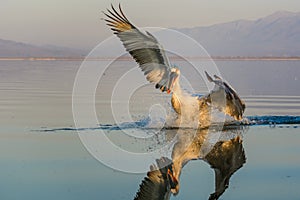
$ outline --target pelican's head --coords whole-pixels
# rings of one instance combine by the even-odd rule
[[[174,67],[172,68],[171,69],[170,77],[169,81],[167,94],[168,93],[169,93],[173,90],[174,86],[177,82],[180,75],[180,70],[178,68]]]
[[[179,192],[179,182],[177,177],[176,179],[176,175],[175,177],[173,170],[169,168],[167,172],[168,179],[170,184],[171,189],[171,193],[172,191],[173,195],[177,195]]]

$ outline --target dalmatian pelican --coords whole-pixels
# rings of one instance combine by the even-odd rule
[[[245,109],[245,104],[230,85],[222,80],[219,76],[214,75],[214,79],[206,72],[207,79],[211,82],[215,84],[215,88],[207,95],[199,97],[188,94],[184,91],[182,89],[179,82],[180,72],[179,68],[171,64],[162,46],[152,34],[146,31],[145,34],[141,31],[130,22],[123,12],[119,3],[119,12],[113,6],[104,13],[107,18],[104,19],[113,32],[122,42],[125,48],[138,64],[149,82],[155,84],[155,88],[172,95],[171,103],[174,110],[181,119],[185,118],[189,120],[197,119],[196,121],[200,127],[206,127],[210,125],[210,111],[213,106],[222,112],[232,117],[236,120],[241,120]],[[224,99],[223,103],[219,100],[214,106],[212,102],[214,99]],[[193,119],[189,118],[193,115]]]

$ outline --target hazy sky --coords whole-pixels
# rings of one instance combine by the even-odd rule
[[[256,19],[271,14],[276,11],[280,10],[284,10],[296,12],[300,11],[300,0],[199,0],[100,0],[4,0],[0,0],[0,38],[13,40],[35,44],[50,44],[81,48],[92,48],[111,34],[111,33],[100,18],[104,15],[100,12],[104,10],[112,3],[117,6],[120,1],[123,8],[123,10],[131,21],[136,25],[142,27],[146,26],[167,27],[184,27],[205,26],[240,19]]]

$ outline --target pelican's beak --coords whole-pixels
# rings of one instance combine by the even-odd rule
[[[171,189],[171,192],[175,195],[177,195],[179,191],[179,185],[178,181],[171,171],[172,170],[168,169],[167,173]]]
[[[170,80],[169,81],[167,93],[169,94],[172,90],[175,83],[178,77],[178,76],[177,72],[171,72],[170,76]]]

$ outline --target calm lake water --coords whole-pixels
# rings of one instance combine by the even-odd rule
[[[0,177],[0,200],[26,199],[63,200],[69,199],[76,200],[87,199],[91,200],[102,199],[134,199],[141,183],[147,173],[126,173],[107,167],[92,156],[85,148],[81,141],[75,128],[72,111],[72,94],[74,81],[81,62],[77,61],[0,61]],[[240,157],[245,157],[235,171],[230,174],[229,186],[219,199],[300,199],[300,160],[299,156],[300,148],[299,120],[282,122],[275,117],[276,125],[269,117],[264,125],[253,125],[239,132],[243,140],[238,144]],[[288,116],[300,116],[300,61],[215,61],[222,76],[233,86],[246,102],[247,107],[245,116],[282,116],[289,120]],[[208,199],[210,195],[215,192],[215,174],[212,162],[208,156],[203,156],[202,159],[188,162],[181,171],[179,194],[171,199]],[[134,62],[128,61],[118,61],[105,71],[105,75],[100,80],[96,90],[95,105],[99,123],[111,127],[115,124],[111,111],[110,100],[111,92],[116,82],[125,71],[135,66]],[[156,99],[158,103],[168,101],[168,95],[162,95],[150,85],[146,85],[131,96],[130,109],[134,121],[139,121],[147,118],[149,109]],[[147,145],[146,152],[151,151],[152,145],[159,145],[152,141],[143,143],[133,142],[127,148],[134,151]],[[106,133],[113,141],[120,142],[121,132],[116,129]],[[206,91],[203,83],[195,87],[197,92]],[[137,127],[126,126],[129,131],[136,131]],[[101,61],[94,61],[96,65],[102,65]],[[191,75],[193,82],[198,78]],[[101,128],[92,131],[96,134]],[[108,155],[113,159],[117,159],[112,155]],[[163,134],[168,135],[168,129]]]

